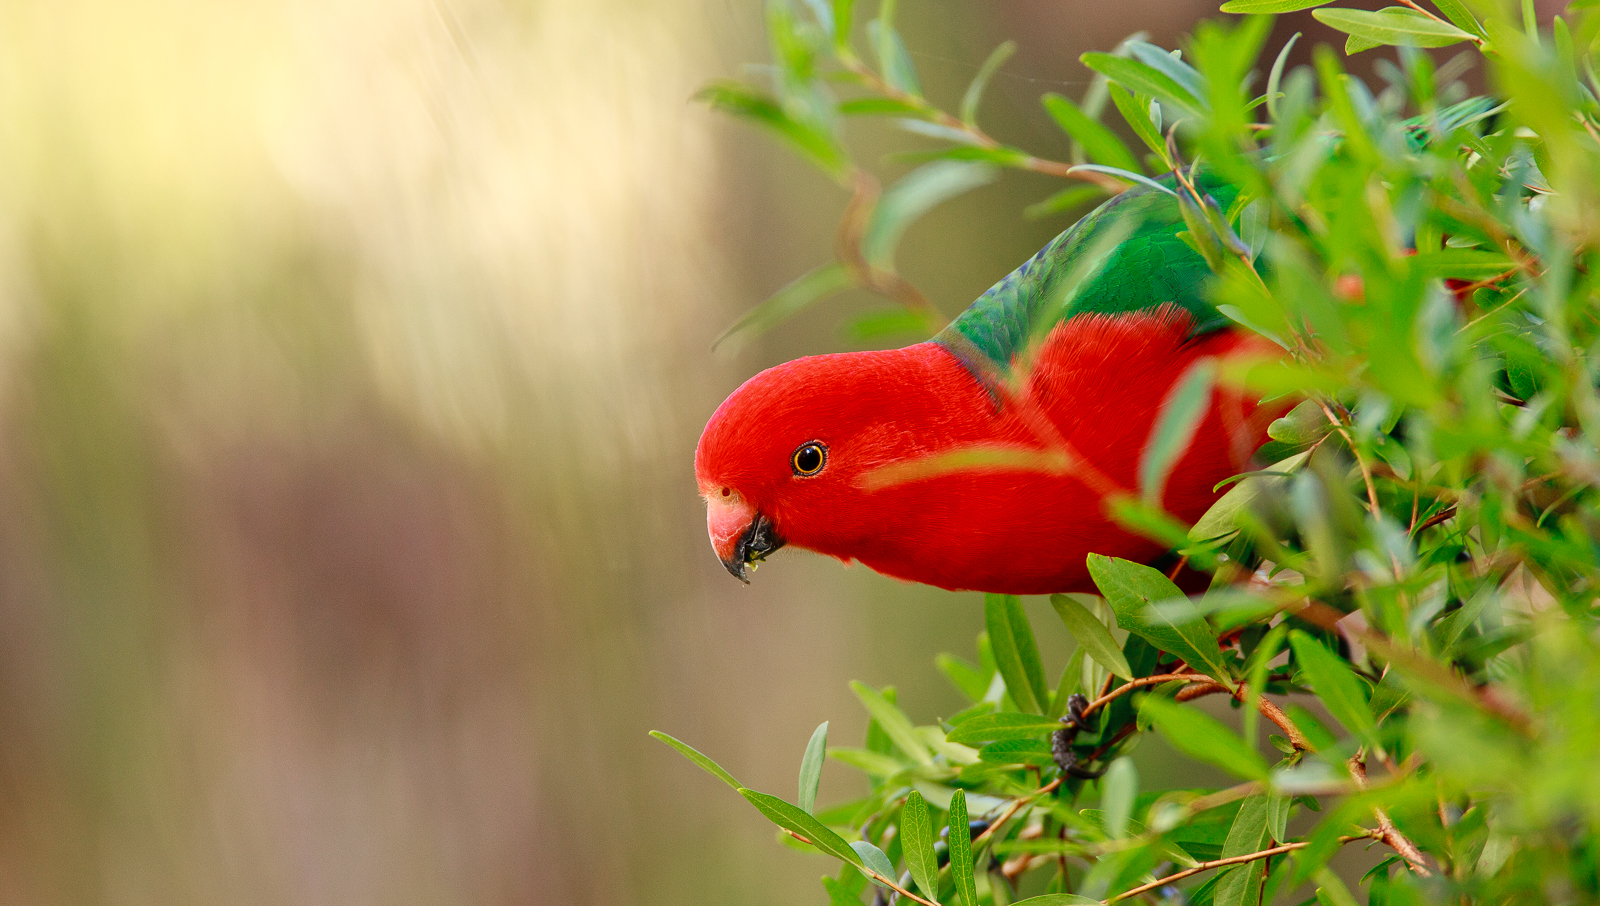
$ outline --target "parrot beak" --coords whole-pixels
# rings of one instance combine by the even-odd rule
[[[729,573],[748,585],[747,565],[761,560],[785,544],[771,521],[737,496],[728,500],[712,494],[708,499],[708,531],[715,552]]]

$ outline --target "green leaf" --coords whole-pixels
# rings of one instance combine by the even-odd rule
[[[1070,168],[1068,172],[1083,170],[1106,173],[1128,181],[1135,182],[1177,198],[1177,193],[1171,188],[1141,174],[1103,165],[1085,164],[1080,164]]]
[[[1282,74],[1291,50],[1301,36],[1301,32],[1296,32],[1285,44],[1275,59],[1270,71],[1265,94],[1269,117],[1276,122],[1278,118],[1277,102]]]
[[[985,613],[986,627],[998,669],[1005,680],[1008,691],[1020,709],[1042,714],[1049,705],[1049,690],[1035,640],[1019,598],[1014,595],[987,594],[985,598]]]
[[[648,735],[669,745],[696,765],[736,790],[742,789],[742,785],[732,775],[711,759],[690,746],[663,732],[651,730]]]
[[[902,38],[890,23],[893,8],[886,3],[880,18],[868,23],[868,34],[877,55],[883,77],[894,88],[910,96],[921,97],[922,93],[914,65]]]
[[[809,813],[814,812],[814,806],[820,782],[820,776],[825,755],[828,722],[824,721],[816,729],[808,744],[802,762],[799,779],[798,804],[805,811]]]
[[[1136,159],[1123,142],[1106,126],[1082,112],[1080,108],[1067,98],[1058,94],[1048,93],[1042,97],[1042,104],[1060,128],[1079,145],[1090,160],[1131,172],[1142,173],[1142,169]]]
[[[1222,723],[1193,707],[1187,707],[1165,698],[1148,695],[1141,704],[1141,714],[1157,726],[1175,748],[1195,758],[1208,762],[1234,774],[1252,780],[1266,780],[1269,767],[1258,753]]]
[[[1168,393],[1161,406],[1140,460],[1139,477],[1141,494],[1146,503],[1159,506],[1163,499],[1165,486],[1171,470],[1188,450],[1198,426],[1209,410],[1216,369],[1216,362],[1208,357],[1196,361]]]
[[[848,323],[845,331],[847,335],[858,342],[876,341],[884,337],[899,335],[911,335],[924,340],[938,331],[939,325],[933,323],[925,312],[897,306],[870,310],[861,313]]]
[[[1152,96],[1165,103],[1169,103],[1186,114],[1198,119],[1203,116],[1204,105],[1197,97],[1170,76],[1138,60],[1107,53],[1090,52],[1081,55],[1080,60],[1087,66],[1136,93]]]
[[[978,107],[988,81],[1004,62],[1015,53],[1017,44],[1013,41],[1006,41],[996,47],[982,65],[967,89],[961,105],[961,120],[969,126],[975,126]]]
[[[823,876],[821,880],[824,887],[829,896],[829,906],[861,906],[861,902],[858,894],[852,892],[841,883],[832,877]]]
[[[1190,539],[1197,542],[1213,539],[1237,530],[1236,520],[1239,513],[1247,509],[1267,490],[1301,465],[1309,455],[1309,450],[1281,460],[1262,472],[1251,476],[1235,484],[1199,519],[1187,534]]]
[[[1075,894],[1055,893],[1032,897],[1013,903],[1012,906],[1101,906],[1103,901]]]
[[[912,791],[908,796],[902,811],[900,830],[903,854],[908,868],[919,889],[930,899],[937,899],[939,867],[934,847],[934,833],[927,803],[919,792]]]
[[[704,88],[695,95],[695,99],[706,103],[714,109],[748,120],[772,132],[837,181],[842,181],[849,168],[849,162],[842,148],[833,136],[789,116],[775,99],[750,86],[735,82],[718,82]]]
[[[1222,849],[1222,858],[1232,858],[1260,851],[1269,840],[1267,796],[1257,795],[1245,799],[1236,815]],[[1237,867],[1220,876],[1214,893],[1213,906],[1255,906],[1261,902],[1261,882],[1264,870],[1262,862],[1254,861]]]
[[[842,264],[833,263],[819,267],[795,280],[752,309],[716,338],[711,347],[715,349],[731,338],[750,331],[753,336],[759,335],[779,323],[797,314],[813,303],[855,284],[854,279]]]
[[[1471,39],[1472,35],[1456,26],[1404,7],[1391,7],[1376,11],[1337,9],[1319,9],[1312,12],[1315,18],[1327,25],[1376,46],[1409,44],[1418,47],[1440,47]]]
[[[1112,838],[1121,838],[1126,834],[1135,799],[1138,795],[1139,783],[1137,771],[1131,760],[1126,757],[1119,757],[1109,766],[1100,781],[1102,793],[1100,808],[1103,812],[1106,831]]]
[[[1181,657],[1191,668],[1225,681],[1232,677],[1209,625],[1191,603],[1186,610],[1182,603],[1187,598],[1166,576],[1151,567],[1091,553],[1087,559],[1090,574],[1116,614],[1119,626],[1145,639],[1157,648]],[[1153,610],[1150,604],[1163,603],[1159,610]]]
[[[1053,718],[1013,712],[1000,712],[974,717],[964,722],[949,733],[947,739],[951,742],[965,744],[1018,739],[1030,739],[1061,728],[1059,721]]]
[[[1487,34],[1482,25],[1476,17],[1461,0],[1433,0],[1434,5],[1454,24],[1465,31],[1486,38]]]
[[[948,850],[952,881],[963,906],[979,906],[975,883],[972,844],[965,792],[957,789],[952,797],[949,810]]]
[[[1206,97],[1208,93],[1203,76],[1194,68],[1167,50],[1140,40],[1128,39],[1122,46],[1127,50],[1140,62],[1166,75],[1187,92],[1189,96],[1198,99]]]
[[[1078,185],[1069,187],[1053,194],[1047,198],[1024,209],[1024,216],[1030,219],[1036,219],[1071,210],[1087,202],[1098,199],[1105,194],[1106,190],[1097,185]]]
[[[944,160],[928,164],[910,173],[883,194],[873,209],[861,241],[862,254],[872,265],[891,270],[895,248],[905,230],[919,217],[942,202],[993,181],[998,177],[998,170],[988,163]]]
[[[942,652],[935,659],[936,666],[967,699],[973,702],[981,702],[987,691],[991,675],[961,658]]]
[[[866,868],[880,877],[891,882],[895,881],[896,873],[893,864],[883,851],[870,842],[858,840],[849,842],[849,846],[860,856]]]
[[[921,764],[930,766],[933,762],[932,757],[925,743],[905,714],[876,690],[858,681],[851,681],[850,686],[876,722],[900,750]]]
[[[1034,738],[999,741],[983,746],[978,753],[981,761],[1000,764],[1020,764],[1047,767],[1054,764],[1054,757],[1049,744]]]
[[[1254,15],[1265,14],[1272,15],[1303,10],[1325,5],[1332,0],[1230,0],[1220,7],[1220,12],[1243,15]]]
[[[869,774],[885,777],[894,776],[907,769],[908,765],[890,755],[863,748],[835,747],[828,750],[828,757]]]
[[[1158,127],[1151,119],[1148,111],[1149,105],[1149,97],[1133,95],[1119,84],[1111,83],[1108,87],[1110,97],[1124,119],[1149,149],[1157,155],[1170,170],[1172,164]]]
[[[861,856],[841,837],[808,813],[777,797],[740,787],[738,792],[775,824],[807,839],[820,850],[859,867],[865,866]]]
[[[1105,624],[1072,595],[1056,594],[1051,596],[1051,603],[1070,633],[1086,653],[1109,672],[1125,680],[1133,680],[1133,674],[1121,649]]]
[[[1311,687],[1329,713],[1365,744],[1376,749],[1379,744],[1376,733],[1376,726],[1360,681],[1345,661],[1303,631],[1294,630],[1289,637],[1296,661]]]
[[[854,0],[832,0],[832,16],[834,24],[834,41],[836,48],[842,51],[848,51],[853,23],[853,16]]]
[[[840,102],[838,106],[839,114],[849,116],[886,116],[921,117],[927,112],[922,106],[893,98],[871,97],[863,97]]]

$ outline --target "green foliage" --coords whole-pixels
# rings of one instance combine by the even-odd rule
[[[876,69],[852,50],[852,3],[815,4],[809,20],[777,1],[770,16],[776,71],[771,92],[726,84],[707,90],[711,103],[768,127],[855,193],[841,230],[841,258],[747,319],[762,328],[821,294],[851,284],[878,290],[926,321],[926,300],[893,271],[894,240],[925,210],[1017,166],[1081,182],[1041,204],[1052,212],[1147,181],[1146,166],[1184,206],[1184,239],[1210,263],[1209,297],[1232,322],[1275,341],[1281,353],[1180,381],[1155,427],[1140,468],[1141,496],[1110,502],[1123,523],[1177,547],[1188,566],[1213,574],[1209,591],[1192,597],[1152,567],[1091,555],[1089,569],[1103,597],[1056,595],[1051,602],[1079,645],[1052,693],[1042,664],[1068,654],[1039,650],[1021,600],[991,594],[975,664],[947,654],[937,661],[970,706],[919,726],[889,691],[854,685],[872,719],[864,748],[830,748],[832,759],[868,775],[868,794],[832,809],[812,809],[825,735],[821,728],[801,764],[801,807],[741,788],[740,792],[787,833],[848,866],[824,884],[831,904],[862,902],[864,877],[909,903],[1004,904],[1027,888],[1031,904],[1108,902],[1176,888],[1194,904],[1279,902],[1308,880],[1322,903],[1507,903],[1600,900],[1600,589],[1600,85],[1592,61],[1600,18],[1587,4],[1539,33],[1529,4],[1513,19],[1492,4],[1441,0],[1432,8],[1318,9],[1318,19],[1348,34],[1347,53],[1399,44],[1377,91],[1343,73],[1337,53],[1319,47],[1313,67],[1287,67],[1287,48],[1263,57],[1267,20],[1200,24],[1180,55],[1137,41],[1084,60],[1102,79],[1082,103],[1046,95],[1043,106],[1074,142],[1074,162],[1053,162],[995,142],[975,124],[982,87],[1010,50],[996,51],[952,117],[924,96],[886,2],[868,28]],[[1160,511],[1161,492],[1193,434],[1193,411],[1217,387],[1243,388],[1287,403],[1257,461],[1192,527]],[[842,115],[887,115],[948,145],[881,198],[866,168],[850,161],[838,124]],[[1124,753],[1152,729],[1181,753],[1244,781],[1220,792],[1138,775]],[[1464,44],[1485,69],[1494,97],[1473,99],[1415,47]],[[1361,840],[1390,855],[1353,890],[1326,868],[1340,847]],[[1149,153],[1140,161],[1099,118],[1108,99]],[[1326,5],[1288,0],[1228,0],[1224,12],[1269,13]],[[664,735],[660,738],[732,787],[740,784],[707,757]],[[1226,207],[1195,187],[1200,174],[1238,188]],[[1240,729],[1196,700],[1234,703]]]

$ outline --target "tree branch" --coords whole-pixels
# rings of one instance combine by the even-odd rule
[[[1110,903],[1142,894],[1182,879],[1211,869],[1246,863],[1303,848],[1309,845],[1309,840],[1282,845],[1253,853],[1203,862],[1111,897],[1105,902]],[[1341,836],[1338,841],[1343,844],[1376,836],[1374,833],[1359,835]]]
[[[1432,872],[1424,863],[1422,854],[1411,841],[1397,829],[1381,807],[1375,807],[1373,811],[1378,823],[1378,831],[1375,836],[1398,852],[1414,872],[1425,877],[1432,877]],[[1365,765],[1359,752],[1346,763],[1359,790],[1365,790],[1368,786]]]

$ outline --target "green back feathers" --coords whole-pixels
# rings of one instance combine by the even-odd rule
[[[1217,330],[1228,322],[1205,298],[1205,285],[1212,272],[1204,260],[1177,236],[1186,228],[1177,197],[1147,186],[1136,186],[1101,205],[982,295],[934,339],[980,371],[1005,370],[1036,334],[1041,336],[1056,324],[1082,314],[1138,312],[1171,303],[1191,312],[1196,334]],[[1195,186],[1226,212],[1237,197],[1237,189],[1203,173]],[[1170,174],[1158,181],[1171,187],[1176,182]],[[976,353],[989,361],[970,362]]]

